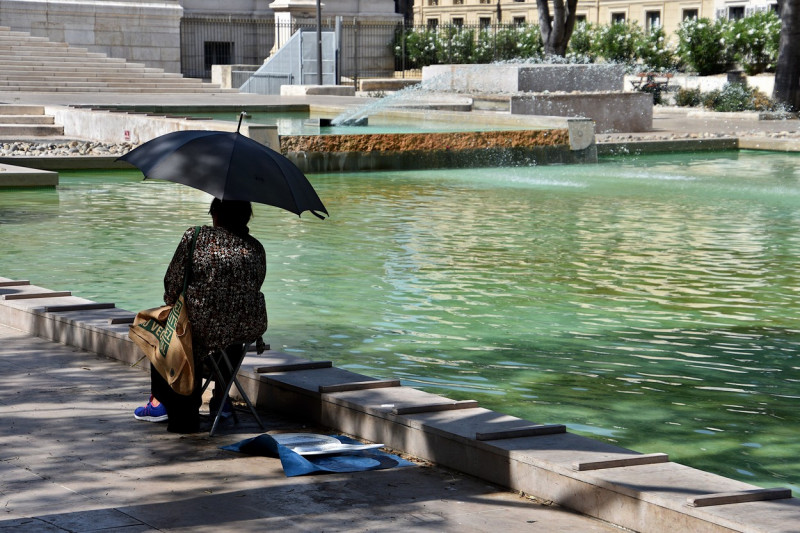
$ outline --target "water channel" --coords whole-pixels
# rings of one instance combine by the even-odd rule
[[[762,486],[789,486],[800,492],[800,304],[800,155],[730,152],[604,159],[598,165],[310,175],[332,217],[324,221],[258,205],[251,228],[268,250],[269,270],[265,286],[271,323],[266,339],[276,349],[320,359],[373,377],[400,377],[405,383],[456,399],[477,399],[482,406],[543,423],[564,423],[573,431],[644,452],[666,452],[672,460]],[[0,191],[0,276],[29,279],[35,284],[135,310],[160,304],[162,275],[184,228],[207,222],[208,195],[176,184],[141,180],[139,172],[63,172],[58,189]]]

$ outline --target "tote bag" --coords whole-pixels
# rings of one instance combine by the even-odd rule
[[[185,270],[183,290],[175,304],[139,311],[129,329],[129,336],[133,341],[145,354],[150,362],[175,392],[182,395],[189,395],[193,392],[195,383],[195,374],[191,335],[191,326],[189,322],[185,296],[191,269],[191,262],[199,229],[199,225],[194,232]]]

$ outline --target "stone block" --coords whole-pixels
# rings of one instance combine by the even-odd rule
[[[595,144],[595,124],[593,120],[584,118],[572,118],[568,120],[568,125],[570,149],[575,150],[584,150]]]
[[[7,187],[54,187],[58,185],[59,181],[59,176],[57,172],[47,171],[28,168],[5,164],[0,164],[0,189]]]
[[[288,96],[323,95],[348,96],[355,96],[355,90],[353,86],[331,85],[283,85],[281,88],[281,96]]]
[[[452,91],[478,93],[500,93],[574,91],[592,92],[607,91],[622,91],[624,87],[624,68],[619,65],[591,64],[583,65],[558,65],[542,64],[540,65],[437,65],[424,67],[422,74],[423,86],[432,90]]]
[[[652,130],[653,112],[652,96],[646,93],[626,93],[604,92],[602,93],[540,93],[511,96],[511,113],[516,114],[590,118],[595,122],[598,133],[615,132],[643,132]]]

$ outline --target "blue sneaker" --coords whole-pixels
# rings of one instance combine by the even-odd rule
[[[167,412],[165,407],[162,403],[155,407],[151,404],[153,397],[152,395],[149,402],[145,406],[136,408],[134,412],[134,419],[152,422],[163,422],[168,420]]]

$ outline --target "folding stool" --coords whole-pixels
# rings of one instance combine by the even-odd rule
[[[213,436],[215,432],[223,411],[223,407],[228,400],[231,388],[234,384],[261,428],[263,431],[265,427],[260,419],[256,410],[237,377],[238,372],[250,346],[250,343],[242,343],[243,349],[242,356],[234,367],[225,349],[221,349],[207,356],[204,360],[211,368],[211,375],[205,378],[202,388],[203,392],[207,389],[211,381],[215,381],[215,387],[222,387],[224,392],[210,431],[208,435]],[[223,366],[230,371],[231,379],[226,381],[220,367]],[[232,412],[235,423],[238,423],[238,418],[235,409]]]

